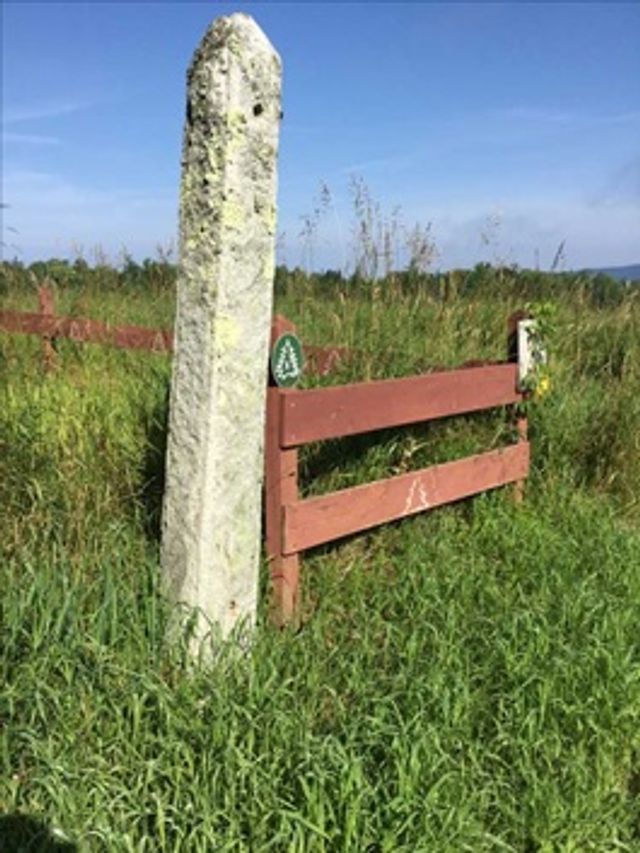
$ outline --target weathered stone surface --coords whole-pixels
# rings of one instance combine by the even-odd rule
[[[215,20],[196,51],[188,72],[187,110],[183,144],[180,210],[180,261],[163,519],[162,563],[165,586],[172,599],[199,611],[195,640],[199,644],[212,629],[226,637],[240,619],[252,626],[256,609],[260,547],[261,493],[266,383],[274,272],[276,167],[280,113],[280,59],[265,36],[250,16],[238,14]]]

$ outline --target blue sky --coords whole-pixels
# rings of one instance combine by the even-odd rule
[[[2,174],[6,255],[31,259],[82,253],[91,262],[101,251],[116,263],[124,246],[138,259],[177,243],[179,165],[185,97],[185,73],[192,54],[210,22],[219,15],[241,10],[254,16],[283,58],[283,118],[279,164],[279,259],[291,266],[310,262],[300,235],[302,216],[311,211],[324,181],[332,198],[314,237],[313,264],[347,268],[353,257],[351,179],[362,177],[385,217],[398,207],[404,226],[429,223],[439,254],[435,267],[469,266],[483,259],[549,267],[560,241],[565,241],[565,268],[640,262],[640,4],[312,3],[4,3],[2,9]]]

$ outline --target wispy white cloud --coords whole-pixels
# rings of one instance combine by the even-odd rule
[[[116,187],[98,188],[80,184],[58,174],[36,170],[16,169],[2,175],[2,198],[11,205],[11,225],[18,230],[20,236],[12,241],[20,244],[20,249],[26,258],[70,255],[78,244],[88,247],[100,246],[115,259],[124,244],[136,256],[153,255],[158,244],[164,244],[175,237],[177,226],[177,188],[164,189],[148,188],[133,189]]]
[[[610,126],[630,124],[640,122],[640,110],[633,110],[615,113],[588,113],[572,111],[565,111],[533,106],[517,106],[496,111],[497,115],[505,118],[543,124],[571,126]]]
[[[481,197],[452,199],[422,206],[416,205],[402,211],[402,222],[433,223],[432,233],[438,252],[437,267],[443,269],[472,266],[481,261],[511,263],[526,267],[540,263],[541,267],[548,269],[561,242],[565,241],[565,269],[577,269],[638,262],[638,247],[640,243],[640,221],[630,203],[605,210],[587,207],[580,198],[568,198],[561,195],[523,198],[516,195],[497,198],[485,195]],[[345,227],[338,229],[322,223],[314,249],[314,263],[327,268],[353,269],[351,245],[345,247],[345,235],[351,234],[351,223],[346,217]],[[289,222],[282,222],[288,234],[280,248],[280,261],[304,264],[299,240],[295,239],[296,227],[286,228]]]
[[[454,266],[467,266],[481,260],[515,262],[522,266],[531,266],[538,256],[543,267],[551,264],[560,241],[566,241],[567,268],[593,267],[636,262],[640,226],[630,207],[620,207],[610,211],[604,217],[601,210],[587,207],[578,199],[557,197],[524,201],[516,198],[505,198],[500,201],[500,213],[488,243],[482,241],[481,235],[486,229],[488,216],[496,207],[487,201],[473,204],[454,204],[430,210],[429,214],[436,226],[443,268]]]
[[[3,124],[9,125],[58,117],[74,113],[92,107],[94,103],[87,101],[77,101],[69,100],[67,101],[56,101],[26,106],[8,107],[3,110]]]
[[[617,207],[640,206],[640,155],[636,155],[611,172],[598,190],[588,196],[587,202],[591,206],[609,208]]]
[[[350,164],[341,168],[338,173],[343,175],[361,173],[376,170],[395,171],[409,167],[414,159],[412,155],[408,154],[401,155],[398,154],[389,156],[373,158]]]
[[[57,145],[61,144],[60,138],[38,134],[27,134],[8,132],[4,132],[2,136],[3,143],[34,145]]]

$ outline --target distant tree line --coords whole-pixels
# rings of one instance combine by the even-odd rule
[[[617,305],[631,293],[640,293],[640,280],[622,282],[607,273],[565,272],[548,272],[508,266],[494,266],[488,263],[479,263],[470,269],[458,269],[442,272],[426,272],[411,268],[386,274],[373,280],[357,272],[347,276],[338,270],[308,272],[298,268],[290,269],[283,265],[277,266],[275,273],[275,291],[277,295],[291,295],[301,290],[313,298],[333,296],[339,293],[368,294],[388,289],[405,294],[418,291],[429,294],[436,300],[447,301],[491,295],[508,294],[526,300],[537,300],[565,296],[584,299],[594,306]],[[119,267],[103,263],[91,265],[81,258],[72,260],[53,258],[26,264],[18,260],[0,262],[0,295],[14,288],[34,288],[46,280],[61,288],[120,289],[140,289],[158,292],[175,287],[178,271],[177,265],[166,259],[146,259],[139,263],[127,255]]]

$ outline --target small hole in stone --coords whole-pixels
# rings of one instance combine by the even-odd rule
[[[254,105],[253,110],[253,114],[254,116],[258,116],[262,114],[263,110],[263,106],[259,103],[258,103]]]
[[[236,609],[236,607],[237,605],[235,600],[231,600],[229,604],[229,609],[232,610]]]

